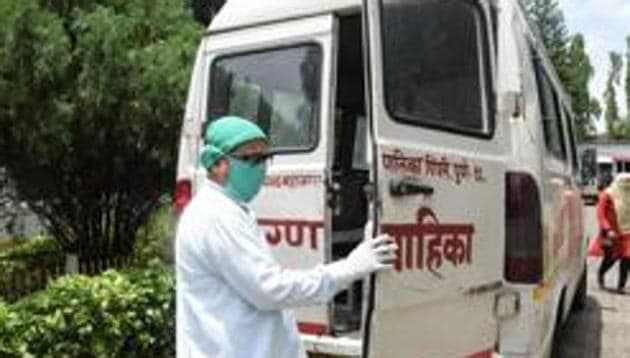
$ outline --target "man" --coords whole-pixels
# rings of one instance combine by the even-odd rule
[[[283,268],[274,260],[253,212],[246,206],[257,194],[265,178],[269,142],[261,129],[251,122],[237,117],[227,117],[214,121],[207,130],[200,163],[208,170],[208,178],[181,216],[176,239],[177,295],[177,357],[264,358],[294,358],[306,356],[299,340],[295,318],[289,308],[326,302],[352,282],[376,271],[391,268],[397,248],[389,236],[383,236],[361,242],[346,259],[307,270],[291,270]]]
[[[616,254],[614,248],[614,243],[618,235],[618,227],[616,214],[614,209],[614,205],[611,197],[607,190],[612,181],[612,177],[603,177],[599,180],[598,187],[599,193],[597,206],[596,210],[599,228],[596,245],[597,245],[596,251],[603,256],[598,271],[597,280],[600,288],[605,288],[605,274],[614,264],[617,260]]]

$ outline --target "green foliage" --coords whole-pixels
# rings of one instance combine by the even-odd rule
[[[622,124],[620,123],[619,112],[616,95],[616,86],[620,84],[622,65],[622,58],[620,54],[615,52],[609,52],[611,67],[607,81],[604,96],[605,106],[606,108],[604,114],[607,129],[607,133],[614,138],[619,138],[623,136],[623,128],[621,128]]]
[[[50,231],[66,251],[75,252],[81,247],[91,246],[91,250],[129,254],[138,228],[143,225],[165,189],[171,187],[174,175],[177,142],[194,50],[202,30],[182,1],[160,0],[22,0],[0,2],[0,132],[0,164],[15,182],[17,195],[46,222]]]
[[[208,26],[211,20],[218,11],[223,5],[227,0],[186,0],[187,4],[193,9],[194,16],[197,21],[205,26]]]
[[[145,270],[109,271],[98,277],[90,278],[78,275],[59,279],[45,291],[22,300],[11,306],[0,305],[0,321],[0,352],[4,356],[22,356],[26,353],[36,357],[169,357],[174,355],[175,344],[174,339],[174,275],[171,269],[154,260]]]
[[[572,109],[575,116],[576,128],[576,136],[578,141],[583,141],[586,137],[594,135],[595,129],[593,122],[593,118],[597,118],[600,114],[601,110],[597,101],[590,96],[588,85],[594,74],[594,70],[586,53],[584,37],[580,34],[572,36],[568,50],[566,67],[565,72],[566,76],[565,85],[572,102]]]
[[[572,102],[572,110],[575,116],[575,134],[579,142],[590,136],[594,135],[595,129],[593,122],[601,113],[601,108],[598,101],[590,96],[588,84],[595,73],[585,49],[584,37],[580,34],[570,35],[565,23],[564,16],[557,0],[523,0],[523,4],[533,22],[537,26],[550,58]]]
[[[604,95],[605,108],[604,115],[608,137],[614,139],[630,139],[630,35],[626,39],[626,46],[627,48],[625,58],[626,66],[625,89],[626,91],[625,104],[628,116],[627,118],[621,118],[619,106],[617,100],[617,87],[621,85],[623,65],[623,59],[621,53],[610,52],[610,67],[606,84]]]
[[[65,259],[65,255],[63,251],[56,241],[49,237],[36,237],[31,239],[25,240],[23,242],[0,253],[0,279],[9,278],[15,273],[31,271],[37,269],[49,269],[63,264]]]
[[[62,249],[55,240],[50,237],[33,237],[35,238],[24,240],[20,240],[20,243],[0,253],[0,297],[12,301],[17,299],[32,292],[46,287],[47,278],[57,276],[63,272],[65,260],[65,254]]]
[[[155,210],[147,224],[139,230],[138,237],[134,253],[134,265],[137,267],[146,267],[149,263],[157,258],[167,262],[173,259],[168,254],[173,250],[170,246],[175,233],[175,224],[170,205],[165,204]]]
[[[630,120],[630,36],[626,37],[626,75],[625,82],[626,102],[626,108],[629,122]]]
[[[525,0],[523,3],[530,17],[537,26],[550,58],[556,69],[560,78],[564,81],[568,75],[565,73],[566,67],[569,38],[569,32],[566,26],[564,16],[557,0]]]
[[[20,324],[18,314],[11,309],[12,308],[0,300],[0,356],[9,358],[14,357],[26,357],[30,356],[26,352],[26,345],[16,337],[17,328]]]

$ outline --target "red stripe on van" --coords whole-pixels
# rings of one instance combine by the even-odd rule
[[[316,323],[306,322],[298,322],[298,329],[300,333],[315,335],[323,335],[328,334],[328,327],[325,325]]]
[[[490,358],[492,357],[493,351],[492,349],[490,349],[483,351],[479,352],[466,356],[466,358]]]

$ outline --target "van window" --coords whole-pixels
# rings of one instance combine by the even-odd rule
[[[564,117],[565,117],[568,131],[569,147],[570,156],[573,172],[576,175],[579,171],[579,165],[575,140],[574,127],[574,118],[570,115],[570,111],[565,107],[563,107]]]
[[[543,131],[547,149],[556,157],[563,160],[567,159],[566,147],[563,138],[563,130],[557,97],[552,83],[545,71],[540,61],[536,58],[535,64],[538,87],[540,107],[542,117]]]
[[[352,166],[354,170],[368,170],[370,161],[369,155],[368,151],[369,149],[367,141],[367,121],[365,117],[361,116],[357,118],[356,125],[353,152]]]
[[[485,19],[481,10],[471,2],[458,0],[430,1],[404,0],[382,0],[382,18],[385,100],[388,111],[395,118],[409,123],[487,135],[493,125],[490,113],[491,82]]]
[[[212,69],[208,115],[210,121],[226,115],[235,115],[249,119],[260,125],[270,138],[272,146],[275,150],[308,150],[315,147],[317,139],[317,118],[319,111],[322,54],[319,45],[304,45],[296,47],[286,48],[221,57],[214,62]]]

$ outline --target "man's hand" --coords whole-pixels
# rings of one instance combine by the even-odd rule
[[[366,275],[372,272],[392,268],[396,257],[397,246],[389,235],[380,235],[372,239],[365,240],[358,245],[348,256],[346,260],[359,272],[363,273]]]
[[[613,230],[607,230],[606,235],[607,238],[612,240],[615,241],[617,240],[618,236],[618,234]]]
[[[380,235],[374,238],[364,240],[344,259],[327,266],[331,274],[345,283],[349,284],[354,281],[362,278],[374,272],[391,269],[393,268],[393,264],[397,257],[398,247],[390,235]]]

